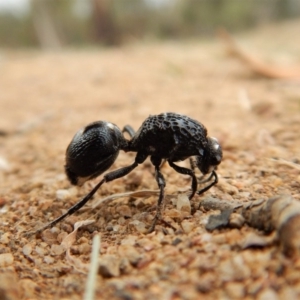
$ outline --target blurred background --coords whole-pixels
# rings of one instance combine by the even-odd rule
[[[124,1],[114,0],[0,0],[0,46],[12,48],[25,47],[49,49],[58,49],[64,47],[77,47],[99,45],[111,46],[119,45],[137,40],[151,40],[196,38],[212,36],[218,26],[224,26],[232,32],[240,31],[268,23],[276,22],[300,16],[300,1],[296,0],[253,1],[201,0],[128,0]]]

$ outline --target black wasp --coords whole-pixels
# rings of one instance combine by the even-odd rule
[[[93,122],[77,132],[70,143],[66,151],[66,160],[65,171],[70,182],[75,185],[81,185],[85,182],[98,176],[110,168],[118,156],[120,150],[137,153],[134,162],[130,165],[110,172],[104,175],[102,180],[88,194],[65,213],[39,230],[38,232],[53,226],[60,221],[78,210],[89,201],[102,184],[124,176],[131,172],[149,156],[155,168],[155,177],[160,191],[157,206],[157,210],[149,231],[153,231],[157,222],[161,217],[161,213],[164,196],[165,180],[160,170],[163,161],[167,161],[172,168],[179,173],[189,175],[192,179],[190,199],[196,194],[202,194],[218,182],[218,177],[215,171],[222,159],[222,149],[217,140],[207,136],[207,130],[201,123],[184,115],[173,113],[164,113],[157,115],[150,115],[136,132],[127,124],[122,131],[113,123],[102,121]],[[213,181],[197,192],[197,179],[194,172],[196,166],[203,175],[210,174],[208,181]],[[191,165],[191,169],[179,166],[174,163],[191,157],[195,159]],[[128,133],[131,139],[127,140],[122,133]]]

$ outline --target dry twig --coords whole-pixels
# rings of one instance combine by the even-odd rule
[[[230,34],[223,28],[219,33],[220,38],[224,41],[228,49],[229,53],[238,59],[251,70],[255,73],[268,78],[277,79],[300,79],[300,66],[294,67],[286,67],[276,66],[268,64],[250,53],[247,52],[239,46]]]
[[[300,203],[288,195],[276,196],[265,201],[261,200],[243,203],[243,204],[235,202],[234,203],[223,200],[208,198],[204,199],[201,203],[201,207],[207,210],[231,210],[242,215],[248,225],[255,228],[262,230],[267,233],[269,233],[276,230],[278,239],[282,247],[285,254],[290,255],[295,255],[300,253]]]

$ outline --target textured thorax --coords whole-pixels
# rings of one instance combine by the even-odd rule
[[[151,155],[158,156],[162,158],[170,158],[170,155],[179,160],[192,155],[199,155],[199,149],[205,148],[207,144],[207,129],[199,122],[181,114],[169,113],[164,113],[158,115],[150,116],[145,120],[130,143],[129,147],[134,151],[138,150]]]

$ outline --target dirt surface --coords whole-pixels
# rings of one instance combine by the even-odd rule
[[[242,249],[242,241],[252,233],[266,234],[246,225],[239,228],[229,228],[208,232],[205,227],[212,212],[197,210],[200,201],[211,196],[227,201],[251,201],[268,198],[281,194],[287,194],[300,201],[300,174],[298,169],[280,162],[286,161],[300,164],[300,81],[269,80],[253,75],[247,68],[226,55],[222,44],[218,41],[210,42],[196,41],[155,44],[137,44],[115,49],[98,49],[52,53],[2,51],[0,63],[0,102],[2,114],[0,121],[0,206],[0,299],[82,299],[87,279],[93,235],[101,235],[100,265],[96,285],[96,299],[298,299],[300,295],[300,261],[298,256],[290,257],[285,255],[276,241],[267,246]],[[156,196],[118,199],[90,210],[92,203],[111,194],[157,188],[151,164],[149,160],[127,176],[103,186],[89,203],[79,212],[38,236],[26,237],[24,233],[38,228],[58,216],[90,191],[99,178],[79,188],[71,186],[63,172],[65,148],[77,130],[94,120],[106,120],[116,124],[121,128],[129,122],[136,130],[148,115],[167,111],[178,112],[199,120],[207,127],[209,135],[217,137],[222,145],[225,157],[217,171],[221,182],[203,195],[194,197],[191,204],[194,213],[178,208],[178,192],[187,192],[190,187],[190,179],[177,173],[166,164],[161,168],[167,182],[166,193],[169,197],[162,217],[173,226],[159,223],[152,234],[144,233],[155,213]],[[246,48],[273,63],[288,64],[300,64],[300,46],[298,37],[299,21],[265,28],[237,37]],[[72,232],[74,223],[89,219],[96,221],[79,229],[75,239],[67,248],[60,245],[64,238]],[[121,152],[112,169],[132,164],[135,154]]]

